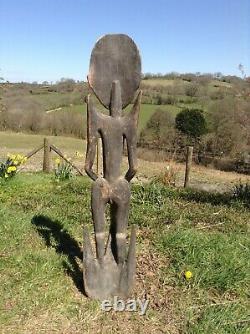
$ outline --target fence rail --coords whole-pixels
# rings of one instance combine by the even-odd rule
[[[246,174],[250,175],[250,161],[245,161],[240,159],[234,158],[229,158],[221,154],[217,154],[198,152],[194,150],[192,157],[192,161],[198,164],[205,165],[203,166],[213,165],[217,169],[228,171],[234,171],[240,173]],[[186,148],[184,147],[180,149],[172,149],[162,146],[158,146],[153,142],[142,143],[142,142],[138,144],[140,148],[145,149],[156,152],[162,152],[166,153],[167,158],[172,159],[183,162],[187,161],[186,160]]]
[[[85,174],[73,163],[62,153],[60,149],[55,146],[56,145],[51,144],[47,138],[44,138],[44,143],[27,154],[24,156],[28,159],[29,159],[43,149],[44,150],[43,159],[43,172],[47,173],[50,172],[51,168],[50,169],[51,163],[51,151],[55,152],[58,156],[59,156],[70,165],[82,176]]]
[[[229,160],[220,156],[220,157],[213,155],[206,155],[198,154],[194,151],[192,146],[188,146],[184,149],[178,150],[173,150],[160,147],[157,147],[157,151],[163,150],[164,152],[169,153],[169,158],[172,159],[181,160],[186,163],[184,182],[184,187],[188,187],[190,182],[190,176],[191,172],[192,162],[196,162],[200,163],[202,159],[207,160],[207,164],[213,163],[219,170],[221,166],[216,166],[215,162],[222,164],[224,159],[227,164]],[[62,151],[54,145],[50,143],[48,139],[44,137],[44,143],[31,151],[25,155],[27,159],[29,159],[43,149],[43,172],[48,173],[51,171],[51,153],[52,151],[74,168],[80,176],[84,176],[86,174],[80,169],[62,153]],[[228,171],[231,170],[242,173],[246,174],[250,174],[250,163],[245,163],[236,159],[230,161],[234,166],[236,168],[230,168],[224,169]],[[97,174],[99,174],[101,162],[100,163],[101,154],[101,150],[99,141],[98,140],[96,163]],[[139,147],[148,149],[152,149],[152,143],[148,143],[144,146],[140,145]],[[126,154],[126,149],[123,153]]]

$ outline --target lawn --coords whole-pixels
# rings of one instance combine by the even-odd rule
[[[156,183],[133,185],[129,224],[138,224],[137,241],[137,270],[136,285],[132,295],[141,298],[146,295],[149,300],[149,307],[145,316],[141,316],[137,313],[102,312],[98,302],[90,300],[84,296],[82,286],[81,261],[83,225],[91,225],[90,198],[90,181],[84,177],[76,177],[69,181],[59,183],[55,182],[53,175],[23,173],[8,181],[0,183],[0,260],[0,287],[1,299],[0,332],[5,333],[136,333],[187,333],[246,334],[249,327],[249,293],[250,285],[249,250],[250,246],[249,231],[250,212],[247,204],[235,200],[228,194],[217,194],[172,188],[168,188]],[[185,279],[183,273],[189,269],[194,276],[189,280]]]

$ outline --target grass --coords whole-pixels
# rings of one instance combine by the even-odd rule
[[[155,79],[151,79],[143,80],[142,83],[147,86],[155,86],[159,85],[164,86],[171,86],[175,83],[178,82],[182,82],[180,83],[187,84],[180,79],[169,79],[153,78]]]
[[[45,135],[43,135],[35,134],[37,135],[20,133],[6,132],[0,132],[0,138],[1,148],[5,148],[11,150],[31,150],[41,145],[43,142]],[[53,144],[64,150],[82,150],[85,146],[83,140],[71,137],[53,136],[46,136]]]
[[[248,256],[250,244],[250,240],[247,236],[240,233],[227,233],[216,231],[207,232],[205,233],[201,230],[179,227],[169,233],[166,233],[160,237],[159,246],[161,250],[164,254],[172,259],[171,263],[168,269],[167,283],[177,285],[185,285],[184,279],[180,281],[180,274],[188,270],[192,272],[194,276],[192,280],[192,284],[195,288],[210,289],[215,289],[221,293],[229,292],[241,295],[247,295],[248,281],[248,275],[250,271]]]
[[[98,333],[159,333],[214,333],[218,334],[247,333],[249,317],[248,313],[249,281],[249,231],[250,211],[245,204],[237,201],[228,194],[223,195],[163,187],[159,184],[136,184],[132,186],[130,224],[135,223],[139,226],[137,241],[137,280],[134,295],[138,297],[144,296],[146,290],[150,303],[146,316],[142,317],[137,314],[111,312],[106,314],[100,310],[99,303],[88,299],[82,293],[81,255],[82,249],[82,226],[91,223],[90,200],[90,181],[84,177],[78,177],[68,181],[56,183],[52,175],[22,173],[11,180],[0,184],[0,260],[0,286],[1,302],[0,328],[3,333]],[[187,282],[182,275],[185,270],[192,270],[193,278]]]

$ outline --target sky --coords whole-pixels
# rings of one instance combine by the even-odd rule
[[[21,81],[56,81],[63,77],[78,80],[85,80],[88,73],[89,61],[92,48],[99,37],[108,33],[125,33],[134,39],[141,53],[143,73],[166,73],[174,71],[182,73],[193,72],[221,72],[226,75],[241,75],[237,65],[243,64],[246,74],[250,76],[250,0],[75,0],[0,0],[0,77],[12,82]]]

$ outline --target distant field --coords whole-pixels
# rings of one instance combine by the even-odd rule
[[[181,110],[179,107],[170,105],[158,105],[146,104],[142,104],[140,113],[139,117],[139,121],[138,130],[140,131],[144,128],[146,124],[157,109],[162,109],[160,110],[168,111],[174,114],[179,113],[177,112]],[[62,111],[73,112],[82,112],[86,113],[86,104],[82,105],[75,105],[68,107],[64,107],[61,109]],[[130,111],[132,107],[132,105],[131,105],[126,108],[126,111]]]
[[[17,111],[23,114],[23,113],[32,111],[47,112],[50,114],[60,112],[67,112],[86,113],[86,105],[83,101],[88,91],[85,86],[85,90],[81,90],[85,84],[81,84],[71,91],[58,92],[54,91],[42,91],[41,86],[31,85],[21,90],[19,86],[11,85],[5,88],[3,97],[3,101],[7,106],[9,111],[13,112]],[[186,101],[190,102],[190,97],[185,95],[185,89],[190,83],[179,78],[171,79],[154,78],[152,79],[142,80],[142,85],[150,91],[152,88],[152,96],[155,94],[153,88],[159,86],[167,87],[176,85],[176,87],[183,88],[183,92],[179,92],[177,98],[183,102],[172,105],[162,105],[142,104],[141,109],[138,128],[139,132],[143,129],[150,118],[154,113],[158,109],[169,111],[175,115],[179,111],[183,108],[198,108],[207,109],[209,99],[200,101],[200,97],[197,97],[197,103],[185,103]],[[206,89],[203,94],[216,94],[217,91],[229,92],[232,85],[228,83],[213,79],[205,83]],[[168,97],[167,89],[166,92],[161,92],[161,96],[165,98]],[[103,110],[103,107],[99,106],[99,109]],[[131,107],[130,105],[127,109],[128,111]]]
[[[0,146],[1,150],[31,150],[38,146],[42,144],[44,139],[45,135],[38,135],[18,133],[4,132],[0,132]],[[63,150],[77,150],[82,151],[85,146],[85,141],[78,139],[70,137],[50,136],[46,136],[52,143],[58,147]]]
[[[154,78],[156,79],[150,79],[144,80],[143,79],[142,84],[150,86],[154,86],[158,85],[165,86],[170,86],[174,84],[176,82],[180,82],[184,84],[186,83],[186,82],[180,79],[174,79],[176,80],[168,79],[162,79],[158,78],[160,79]]]
[[[174,83],[178,83],[183,85],[187,85],[188,83],[187,81],[180,79],[170,79],[153,78],[153,79],[142,80],[142,84],[147,85],[152,87],[153,86],[159,85],[164,86],[170,86],[174,84]],[[220,87],[231,88],[232,86],[230,83],[224,82],[217,80],[211,80],[208,85]]]

